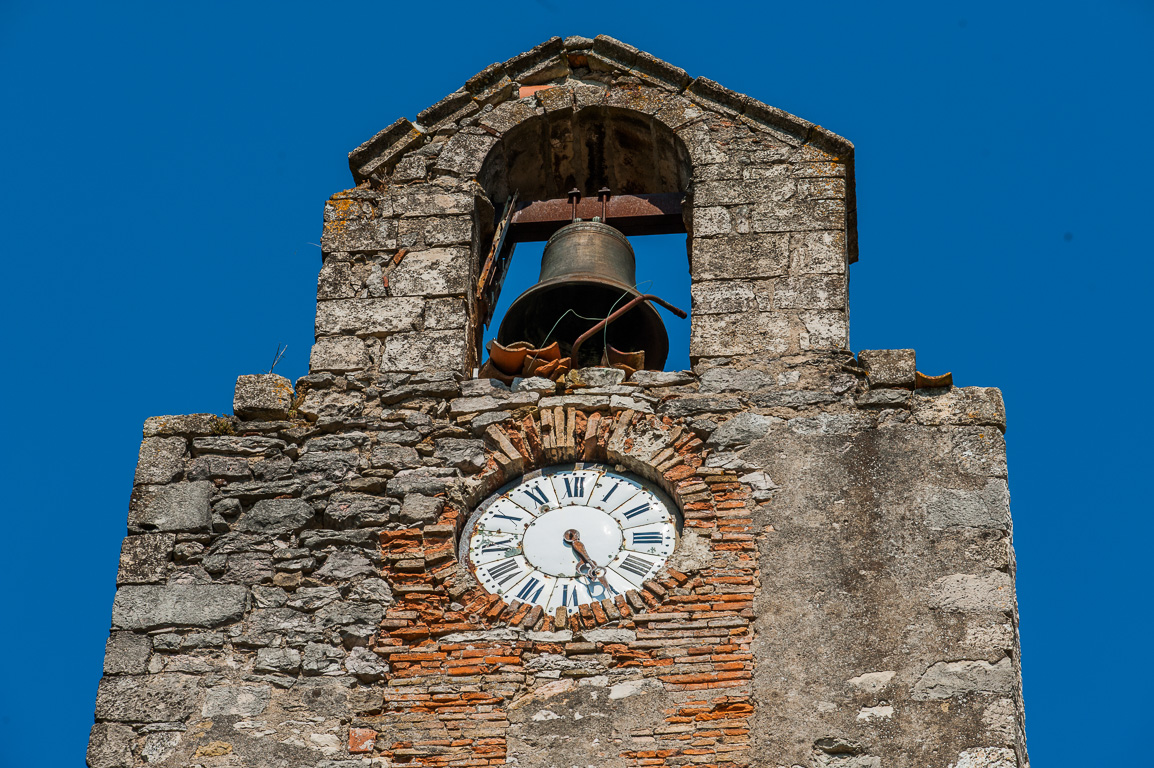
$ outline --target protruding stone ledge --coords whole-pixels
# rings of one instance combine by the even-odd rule
[[[256,375],[243,375],[238,377],[234,393],[233,409],[238,418],[256,420],[277,420],[286,419],[291,409],[294,395],[292,383],[286,378],[272,373]]]
[[[893,387],[913,388],[915,382],[916,366],[916,354],[914,349],[890,349],[886,350],[862,350],[857,356],[862,367],[868,371],[871,388]]]
[[[963,387],[945,391],[928,389],[916,390],[911,401],[913,417],[916,423],[928,426],[993,426],[1004,432],[1006,427],[1005,407],[1000,390],[992,387]]]

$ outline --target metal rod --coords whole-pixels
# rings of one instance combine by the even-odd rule
[[[635,297],[579,336],[572,346],[570,356],[576,368],[578,360],[578,352],[583,343],[610,324],[619,318],[635,306],[644,301],[652,301],[659,304],[677,316],[683,319],[687,317],[687,313],[653,294],[644,294]]]

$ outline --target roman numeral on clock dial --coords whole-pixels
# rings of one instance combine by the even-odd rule
[[[522,575],[523,564],[517,560],[512,558],[508,558],[499,561],[486,567],[486,574],[488,578],[496,583],[499,588],[505,585],[507,582],[515,580]]]

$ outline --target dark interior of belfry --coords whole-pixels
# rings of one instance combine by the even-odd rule
[[[655,305],[661,305],[681,318],[686,311],[657,296],[638,292],[635,257],[628,237],[686,232],[681,202],[689,183],[689,156],[680,138],[658,121],[624,110],[603,107],[542,116],[515,127],[490,151],[478,178],[493,205],[496,220],[491,245],[481,267],[481,320],[489,324],[514,245],[519,242],[547,240],[538,283],[515,300],[503,318],[495,341],[490,342],[481,375],[509,382],[518,377],[539,376],[558,380],[574,369],[593,366],[617,367],[626,371],[663,369],[669,351],[668,334]]]

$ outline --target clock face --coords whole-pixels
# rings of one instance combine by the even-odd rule
[[[672,501],[640,480],[592,463],[551,467],[511,484],[486,502],[472,516],[462,544],[462,557],[485,589],[508,600],[539,605],[551,612],[562,605],[569,609],[622,594],[654,576],[674,550],[678,537],[677,517]]]

